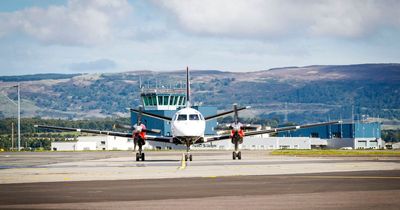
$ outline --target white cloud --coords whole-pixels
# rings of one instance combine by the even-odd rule
[[[400,27],[400,1],[392,0],[334,0],[330,1],[322,0],[207,0],[160,0],[155,3],[170,12],[178,21],[180,26],[189,32],[202,34],[215,35],[219,35],[231,37],[275,37],[283,35],[299,34],[328,36],[339,37],[359,37],[367,35],[383,28]]]
[[[34,7],[10,13],[0,13],[0,36],[13,33],[22,33],[28,35],[48,44],[81,45],[90,45],[107,41],[113,37],[113,24],[127,16],[132,9],[126,0],[115,0],[111,1],[103,0],[87,0],[83,1],[73,0],[69,0],[66,6],[50,6],[47,8],[40,8]]]

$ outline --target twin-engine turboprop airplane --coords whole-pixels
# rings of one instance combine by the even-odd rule
[[[243,137],[285,131],[318,126],[341,123],[341,121],[335,121],[295,126],[291,126],[255,131],[244,131],[246,126],[242,125],[239,121],[238,112],[250,108],[248,107],[238,107],[235,103],[232,110],[209,116],[204,117],[200,112],[195,109],[191,108],[190,99],[190,90],[189,71],[187,67],[186,72],[187,82],[186,101],[187,99],[186,107],[176,112],[172,118],[154,114],[143,111],[141,106],[137,109],[130,109],[131,112],[137,113],[137,122],[133,127],[128,126],[132,133],[127,133],[111,131],[106,131],[86,129],[71,128],[51,126],[41,125],[35,125],[35,127],[41,128],[61,130],[82,132],[115,136],[119,136],[133,138],[135,147],[138,146],[138,151],[136,154],[136,161],[145,160],[145,155],[141,147],[145,144],[146,140],[162,142],[167,142],[177,144],[185,144],[187,149],[184,159],[192,161],[192,154],[190,154],[190,146],[194,144],[231,139],[231,141],[235,146],[235,150],[232,154],[233,159],[241,159],[241,153],[239,150],[239,144],[243,144]],[[206,121],[221,117],[233,113],[234,113],[234,122],[230,125],[231,133],[226,135],[204,136]],[[147,135],[147,133],[159,134],[159,130],[147,129],[145,125],[141,122],[142,115],[170,122],[171,126],[172,136],[155,136]]]

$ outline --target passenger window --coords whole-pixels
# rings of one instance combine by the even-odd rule
[[[197,114],[190,114],[189,116],[189,120],[199,120],[199,118]]]
[[[187,120],[187,115],[181,114],[179,116],[178,114],[178,119],[176,120],[180,121]]]
[[[163,105],[168,105],[168,102],[169,96],[164,96],[163,103],[164,101]]]

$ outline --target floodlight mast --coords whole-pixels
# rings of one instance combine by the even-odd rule
[[[18,98],[18,150],[19,152],[21,148],[20,145],[21,145],[20,130],[21,126],[20,125],[20,119],[21,121],[20,116],[21,118],[20,113],[21,113],[20,110],[20,84],[19,82],[17,86]]]
[[[18,110],[18,126],[17,130],[18,134],[18,140],[17,147],[18,145],[18,150],[19,152],[21,148],[20,127],[21,129],[20,123],[21,125],[21,119],[20,119],[21,117],[20,112],[21,114],[20,99],[20,83],[19,83],[16,85],[11,87],[16,87],[17,89],[17,94],[18,100],[17,104]],[[16,103],[11,100],[9,101],[11,101],[15,104]]]

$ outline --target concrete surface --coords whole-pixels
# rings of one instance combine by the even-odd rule
[[[114,208],[123,209],[202,209],[206,208],[221,209],[345,209],[398,209],[400,205],[400,171],[370,171],[366,172],[348,172],[290,175],[217,177],[213,178],[186,178],[164,179],[130,180],[102,181],[58,182],[44,183],[5,184],[0,187],[0,209],[110,209]]]
[[[242,151],[243,160],[232,160],[231,151],[194,151],[194,162],[188,162],[186,168],[180,168],[182,153],[178,151],[146,152],[147,162],[135,162],[133,152],[76,152],[0,153],[0,209],[162,209],[202,209],[209,207],[216,209],[367,209],[400,209],[400,179],[400,159],[395,157],[347,157],[333,158],[272,156],[267,151]]]
[[[195,177],[233,176],[246,175],[264,175],[331,172],[381,170],[400,170],[400,158],[323,158],[272,156],[266,151],[242,151],[243,160],[232,160],[231,151],[199,151],[193,152],[194,162],[187,162],[187,166],[184,170],[180,169],[182,153],[178,151],[155,152],[146,152],[146,162],[136,162],[133,152],[71,152],[67,153],[61,152],[16,153],[0,154],[0,161],[0,184],[13,183],[69,181],[137,179],[149,179]]]

